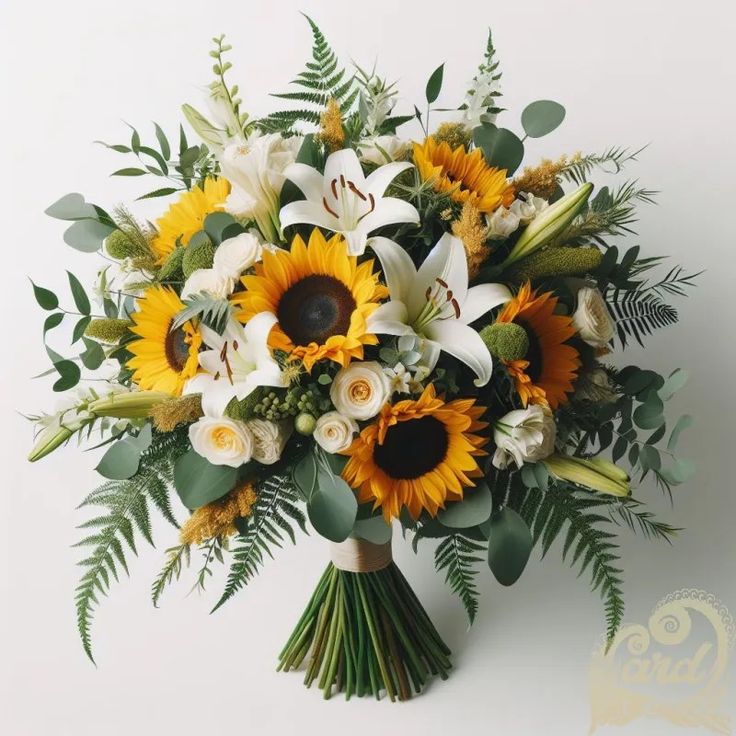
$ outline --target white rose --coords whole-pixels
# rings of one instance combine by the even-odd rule
[[[391,390],[391,383],[379,364],[372,361],[354,362],[339,371],[333,380],[330,391],[330,397],[337,410],[345,416],[359,420],[366,420],[375,416],[389,399]]]
[[[313,435],[317,443],[326,451],[330,453],[339,453],[349,448],[353,440],[353,435],[359,430],[356,421],[335,411],[331,411],[318,418]]]
[[[577,297],[578,305],[572,317],[573,324],[582,339],[588,344],[597,348],[604,348],[614,336],[614,323],[602,295],[596,288],[584,287],[578,291]]]
[[[277,422],[261,419],[251,419],[244,424],[253,436],[253,459],[263,464],[269,465],[273,464],[279,460],[291,433],[291,424],[287,422]]]
[[[252,459],[254,441],[251,433],[244,423],[226,418],[203,417],[189,427],[189,439],[194,450],[212,464],[239,467]]]
[[[526,462],[537,462],[551,455],[554,450],[556,434],[556,425],[550,412],[539,405],[531,405],[527,409],[511,411],[496,422],[494,430],[494,440],[497,447],[492,462],[496,468],[505,469],[513,461],[519,468]]]
[[[487,217],[487,223],[489,230],[489,238],[494,239],[504,239],[508,237],[520,227],[520,218],[515,212],[503,206],[499,206],[491,215]]]
[[[263,251],[260,241],[251,233],[242,233],[221,243],[215,251],[213,265],[213,269],[225,277],[236,279],[247,269],[260,259]]]
[[[215,298],[225,299],[230,296],[235,286],[235,279],[222,273],[213,268],[207,269],[196,269],[187,279],[182,290],[181,297],[183,299],[203,292]]]
[[[518,216],[521,224],[526,225],[539,214],[549,207],[549,203],[545,200],[530,193],[520,192],[519,198],[514,201],[510,207],[511,211]]]
[[[374,164],[378,166],[401,159],[407,152],[409,148],[409,142],[402,139],[394,135],[381,135],[369,138],[365,138],[358,143],[359,156],[363,162]]]

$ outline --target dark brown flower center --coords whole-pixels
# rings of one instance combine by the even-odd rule
[[[416,479],[437,467],[445,458],[449,442],[446,426],[439,420],[429,416],[400,422],[388,428],[383,445],[375,445],[373,456],[375,462],[389,477],[397,479]]]
[[[165,341],[165,353],[167,361],[172,370],[179,372],[183,371],[189,356],[189,347],[186,341],[186,336],[182,328],[176,328],[168,331]]]
[[[323,275],[310,275],[300,280],[290,287],[282,296],[277,309],[277,316],[282,329],[295,345],[306,346],[313,342],[321,344],[333,335],[347,335],[349,329],[351,316],[356,307],[356,303],[349,289],[339,280],[331,276]]]

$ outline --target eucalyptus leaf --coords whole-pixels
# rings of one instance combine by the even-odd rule
[[[509,586],[516,582],[523,572],[528,561],[533,545],[532,533],[524,520],[516,511],[508,507],[504,507],[491,514],[488,545],[488,564],[495,577],[501,585]]]
[[[384,520],[383,516],[375,516],[362,520],[356,520],[353,530],[353,535],[377,545],[386,544],[391,540],[392,534],[392,527]]]
[[[72,340],[72,344],[76,343],[84,334],[86,330],[92,319],[92,316],[84,316],[77,321],[73,329]]]
[[[306,501],[310,498],[316,486],[317,480],[317,464],[315,456],[313,452],[309,452],[293,467],[292,474],[292,479]]]
[[[101,345],[93,340],[83,337],[82,339],[86,349],[80,354],[80,358],[84,366],[89,370],[95,370],[101,366],[105,359],[105,354]]]
[[[84,315],[89,315],[91,311],[91,305],[84,288],[81,283],[73,273],[67,271],[68,278],[73,299],[80,313]]]
[[[659,391],[659,395],[663,400],[667,401],[685,385],[689,377],[688,371],[678,368],[670,374]]]
[[[689,415],[683,415],[678,420],[670,435],[667,446],[668,451],[675,452],[679,440],[680,434],[694,423],[693,417]]]
[[[561,124],[565,117],[565,108],[558,103],[550,100],[539,100],[529,104],[523,111],[521,117],[522,126],[527,135],[532,138],[537,138],[545,136],[554,130]]]
[[[192,510],[213,502],[226,494],[234,488],[237,481],[238,469],[229,466],[212,464],[192,449],[176,461],[174,469],[174,486],[182,502],[188,509]]]
[[[53,385],[54,392],[62,392],[70,389],[77,385],[81,377],[81,372],[79,367],[75,362],[68,360],[62,360],[54,363],[54,367],[59,374],[59,379]]]
[[[101,247],[104,240],[114,229],[112,226],[102,223],[97,220],[89,219],[75,221],[65,232],[63,238],[66,243],[77,250],[84,252],[96,252]]]
[[[57,312],[49,315],[44,322],[43,332],[44,336],[50,331],[56,327],[62,322],[64,318],[64,313]]]
[[[215,245],[219,245],[223,239],[223,232],[227,227],[238,223],[232,216],[224,212],[215,212],[208,215],[204,221],[204,229]]]
[[[31,282],[35,298],[38,304],[44,309],[49,311],[57,309],[59,305],[58,297],[51,291],[42,287],[37,286],[32,280]]]
[[[320,467],[317,485],[307,503],[307,510],[310,521],[317,532],[322,536],[334,542],[340,542],[345,540],[351,532],[355,523],[358,506],[354,492],[342,478],[333,475]]]
[[[444,69],[444,63],[443,63],[433,71],[428,80],[425,91],[426,100],[430,104],[436,101],[440,93],[443,81]]]
[[[635,424],[642,429],[656,429],[664,423],[664,418],[663,414],[664,406],[662,401],[655,391],[651,391],[644,402],[634,410],[633,417]]]
[[[491,514],[492,498],[490,490],[486,484],[481,482],[474,488],[465,489],[463,501],[449,503],[445,509],[440,510],[437,516],[439,520],[444,526],[454,529],[463,529],[476,526],[488,520]]]
[[[473,130],[474,143],[483,150],[486,161],[491,166],[506,170],[509,176],[513,175],[523,160],[524,152],[524,146],[521,140],[510,130],[503,128],[497,128],[494,124],[484,123]]]
[[[138,471],[142,451],[135,439],[125,438],[110,446],[95,469],[104,477],[113,480],[124,480],[130,478]]]
[[[96,218],[96,209],[90,204],[85,202],[84,197],[78,193],[70,193],[62,197],[51,205],[45,210],[45,214],[56,219],[68,221],[80,220],[87,218]]]

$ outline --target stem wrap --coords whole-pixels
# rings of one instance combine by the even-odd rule
[[[391,540],[384,544],[375,544],[363,539],[355,538],[349,538],[340,543],[332,542],[330,546],[330,557],[334,566],[340,570],[356,573],[367,573],[379,571],[387,567],[392,561]]]

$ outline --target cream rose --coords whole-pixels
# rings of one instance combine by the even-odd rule
[[[500,206],[491,215],[487,217],[487,223],[489,231],[489,238],[494,239],[505,239],[518,229],[520,225],[520,218],[518,214],[504,206]]]
[[[326,451],[330,453],[339,453],[347,449],[352,443],[354,434],[358,432],[358,425],[353,419],[345,416],[336,411],[331,411],[318,418],[313,435],[317,443]]]
[[[572,317],[573,324],[582,339],[588,344],[597,348],[604,348],[614,336],[614,324],[602,295],[597,289],[589,287],[582,287],[577,294],[578,305]]]
[[[526,462],[537,462],[553,454],[556,435],[556,424],[550,412],[538,405],[531,405],[527,409],[511,411],[496,422],[494,429],[494,438],[497,448],[492,460],[493,466],[504,470],[513,461],[519,468]]]
[[[391,388],[391,382],[377,362],[367,361],[365,362],[354,362],[339,371],[333,380],[330,391],[330,397],[336,409],[345,416],[357,420],[366,420],[375,416],[389,399]]]
[[[225,418],[203,417],[189,427],[189,439],[194,450],[212,464],[239,467],[252,459],[254,444],[253,436],[248,428],[241,422]]]
[[[251,419],[244,424],[253,436],[253,449],[252,456],[255,461],[268,465],[273,464],[279,460],[291,433],[291,424],[287,422],[277,422],[261,419]]]
[[[213,269],[226,277],[236,279],[246,270],[261,258],[263,248],[257,238],[251,233],[244,233],[223,241],[216,250],[214,256]]]
[[[181,293],[181,298],[184,299],[203,292],[215,298],[225,299],[233,292],[235,285],[235,279],[212,268],[194,270],[187,279]]]

